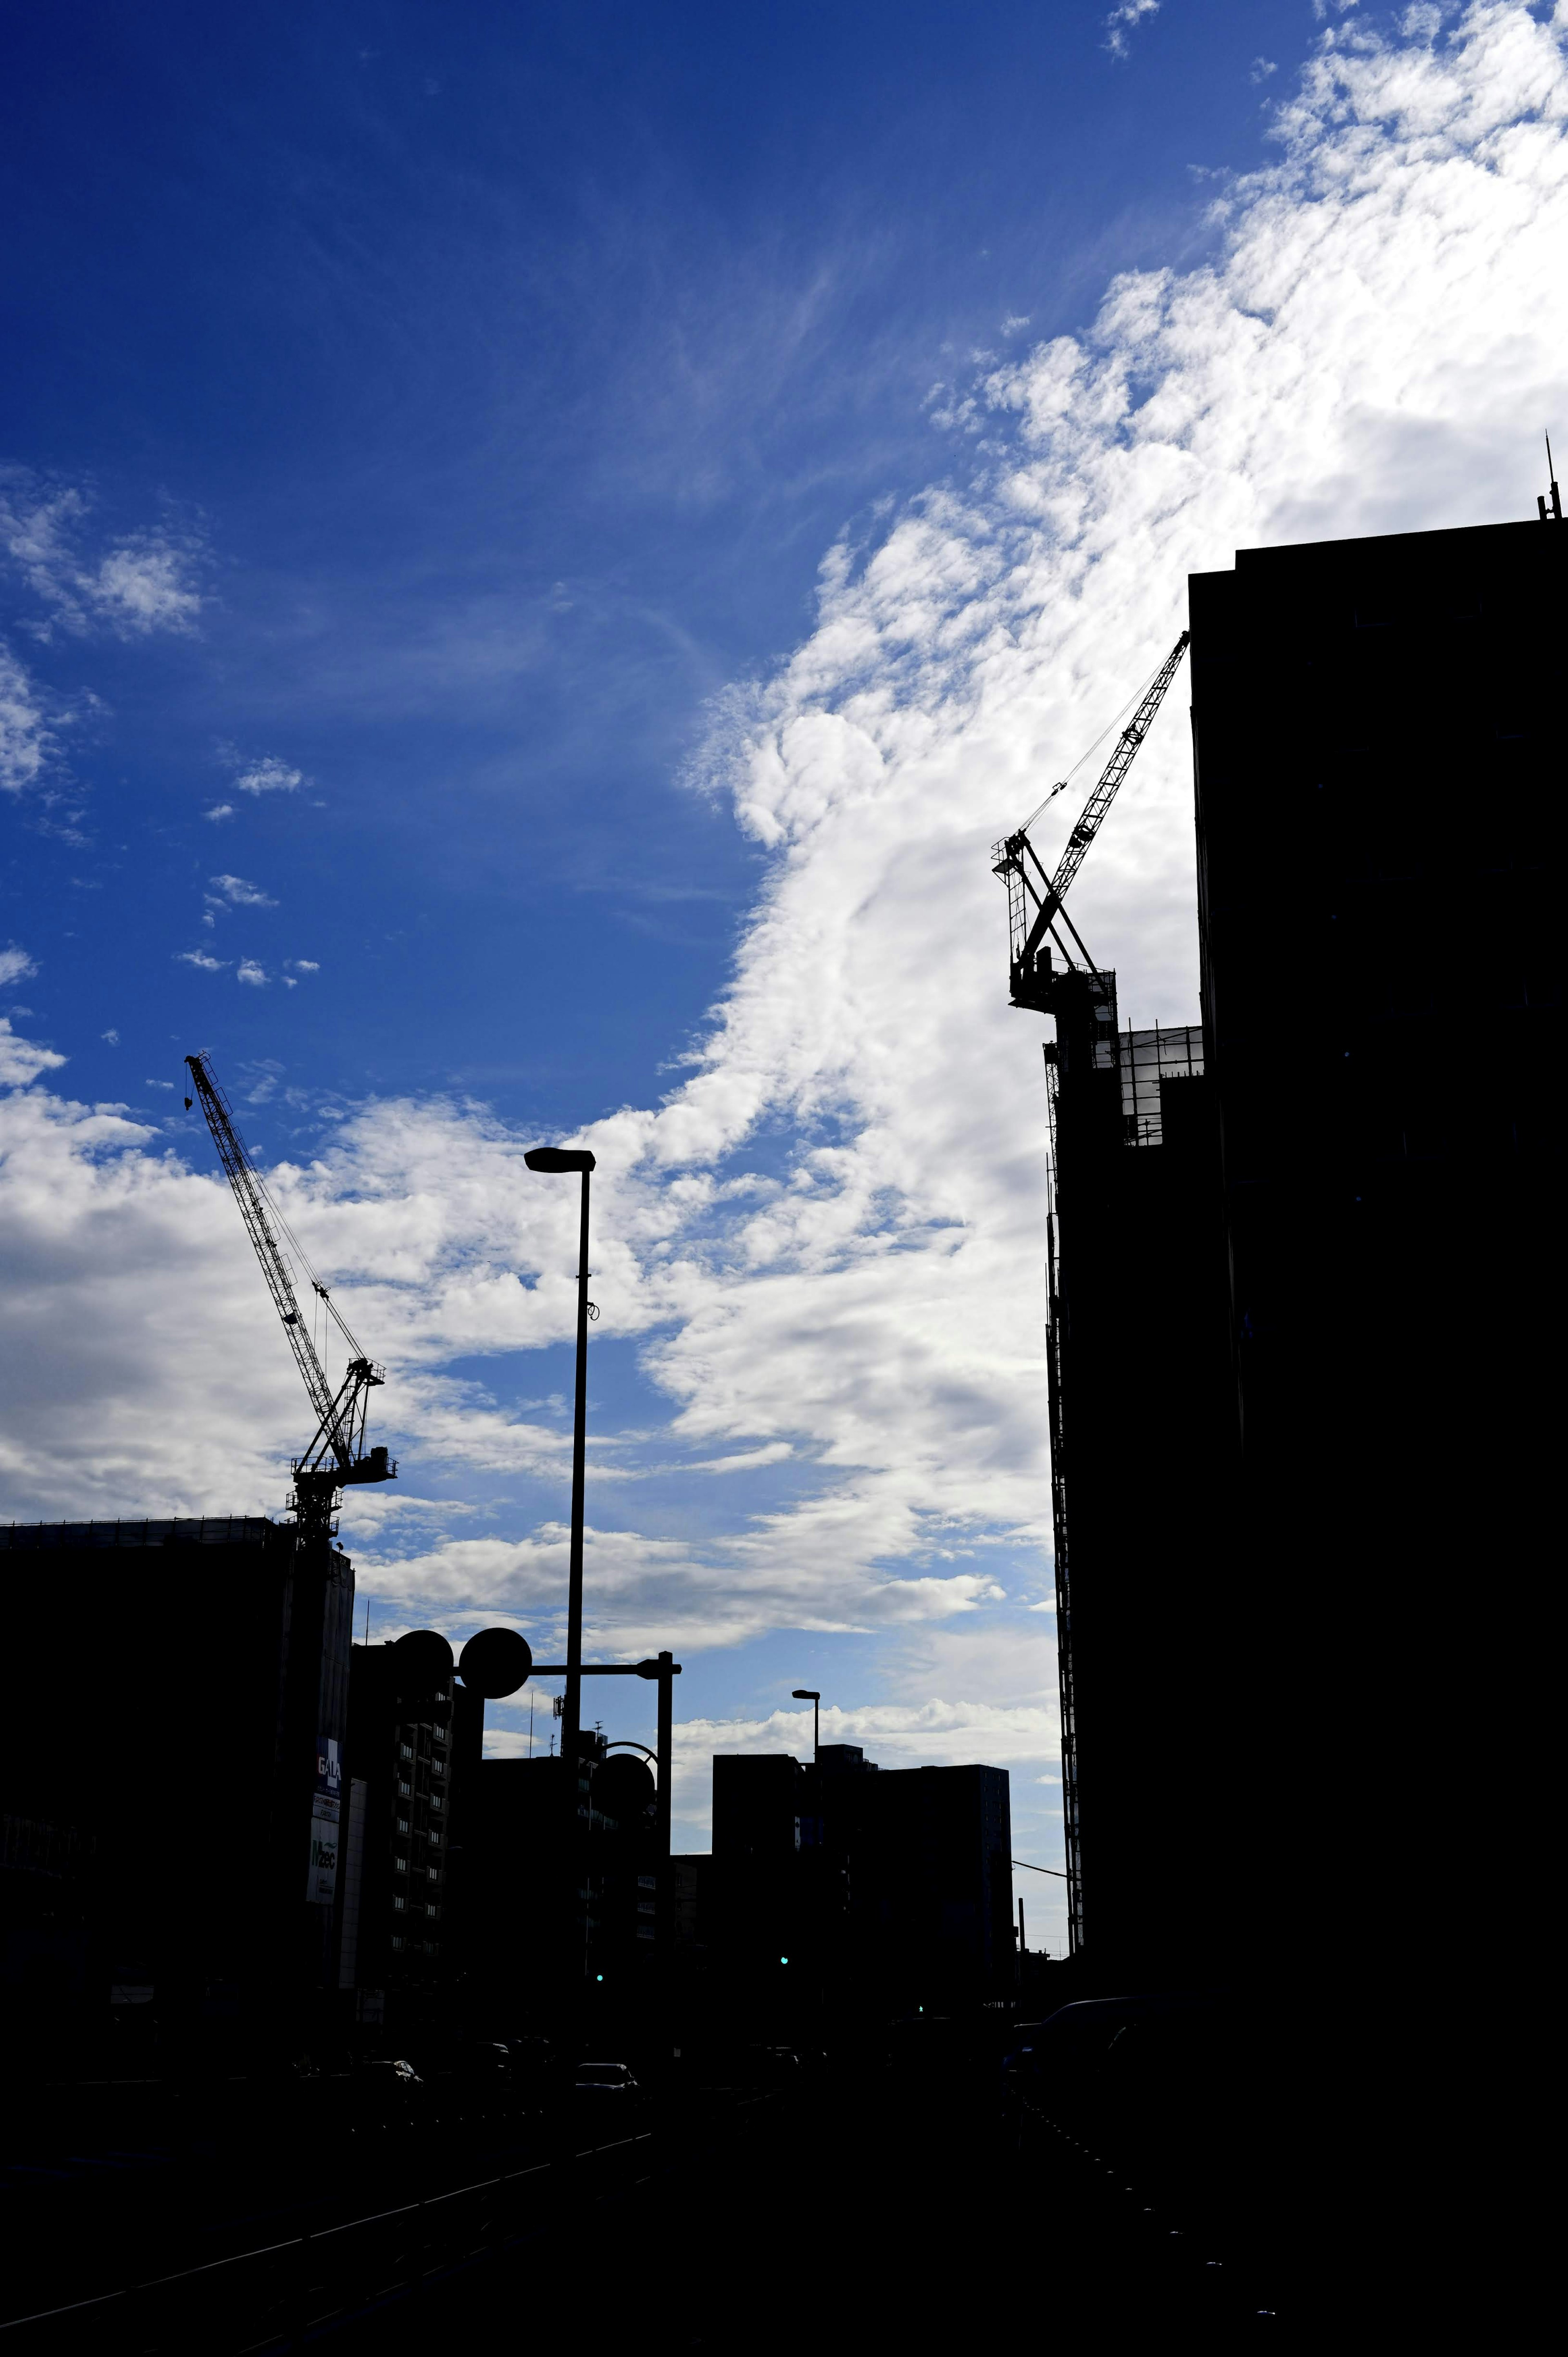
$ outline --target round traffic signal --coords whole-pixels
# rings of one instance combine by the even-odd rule
[[[525,1684],[532,1668],[532,1649],[517,1631],[495,1627],[482,1630],[470,1637],[462,1649],[457,1668],[466,1686],[486,1698],[498,1699],[512,1695]]]
[[[595,1769],[592,1785],[593,1806],[622,1824],[631,1822],[653,1803],[656,1790],[652,1773],[644,1760],[630,1754],[613,1754]]]
[[[391,1647],[399,1693],[405,1695],[426,1695],[443,1686],[453,1674],[453,1656],[451,1647],[446,1637],[432,1630],[409,1631]]]

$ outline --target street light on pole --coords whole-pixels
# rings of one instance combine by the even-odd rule
[[[576,1957],[578,1767],[581,1701],[587,1325],[594,1311],[587,1294],[590,1182],[596,1157],[587,1150],[540,1147],[525,1152],[524,1162],[532,1172],[548,1175],[578,1173],[581,1178],[579,1252],[568,1609],[564,1706],[562,1727],[563,1779],[566,1794],[565,1849],[570,1892],[565,1930],[575,1959],[570,1976],[574,1985],[582,1962]]]
[[[792,1699],[811,1699],[813,1704],[813,1763],[816,1764],[820,1748],[820,1692],[811,1690],[797,1689],[792,1691]]]

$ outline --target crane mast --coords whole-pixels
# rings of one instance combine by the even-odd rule
[[[1184,630],[1141,698],[1070,834],[1054,872],[1048,877],[1025,825],[993,846],[993,871],[1006,883],[1009,892],[1011,996],[1014,1006],[1052,1012],[1050,949],[1044,946],[1047,933],[1057,942],[1070,969],[1077,963],[1058,928],[1058,920],[1070,934],[1087,973],[1098,971],[1062,903],[1155,716],[1189,643],[1189,633]]]
[[[294,1252],[306,1268],[312,1287],[343,1337],[350,1354],[342,1383],[334,1390],[301,1314],[290,1261],[278,1234],[288,1230],[252,1163],[229,1102],[204,1053],[186,1058],[192,1083],[317,1416],[317,1427],[304,1452],[291,1462],[295,1484],[295,1508],[302,1538],[327,1538],[341,1487],[396,1478],[385,1446],[365,1450],[365,1437],[370,1392],[384,1382],[384,1369],[369,1360],[295,1243]]]

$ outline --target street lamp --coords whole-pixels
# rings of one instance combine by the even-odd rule
[[[570,1893],[565,1933],[575,1957],[576,1950],[575,1927],[577,1879],[577,1788],[581,1714],[582,1636],[587,1329],[591,1306],[587,1295],[590,1181],[596,1157],[588,1150],[540,1147],[525,1152],[524,1162],[532,1172],[548,1175],[577,1173],[581,1176],[580,1224],[567,1638],[562,1739],[566,1813],[565,1857]]]
[[[815,1764],[820,1749],[820,1692],[811,1690],[797,1689],[792,1691],[792,1699],[811,1699],[813,1704],[813,1760]]]

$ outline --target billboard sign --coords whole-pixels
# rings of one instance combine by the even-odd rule
[[[339,1847],[339,1803],[318,1794],[313,1804],[306,1898],[312,1903],[331,1904],[335,1899]]]
[[[335,1738],[320,1736],[317,1745],[315,1785],[316,1792],[336,1801],[341,1796],[341,1764],[338,1741]]]

